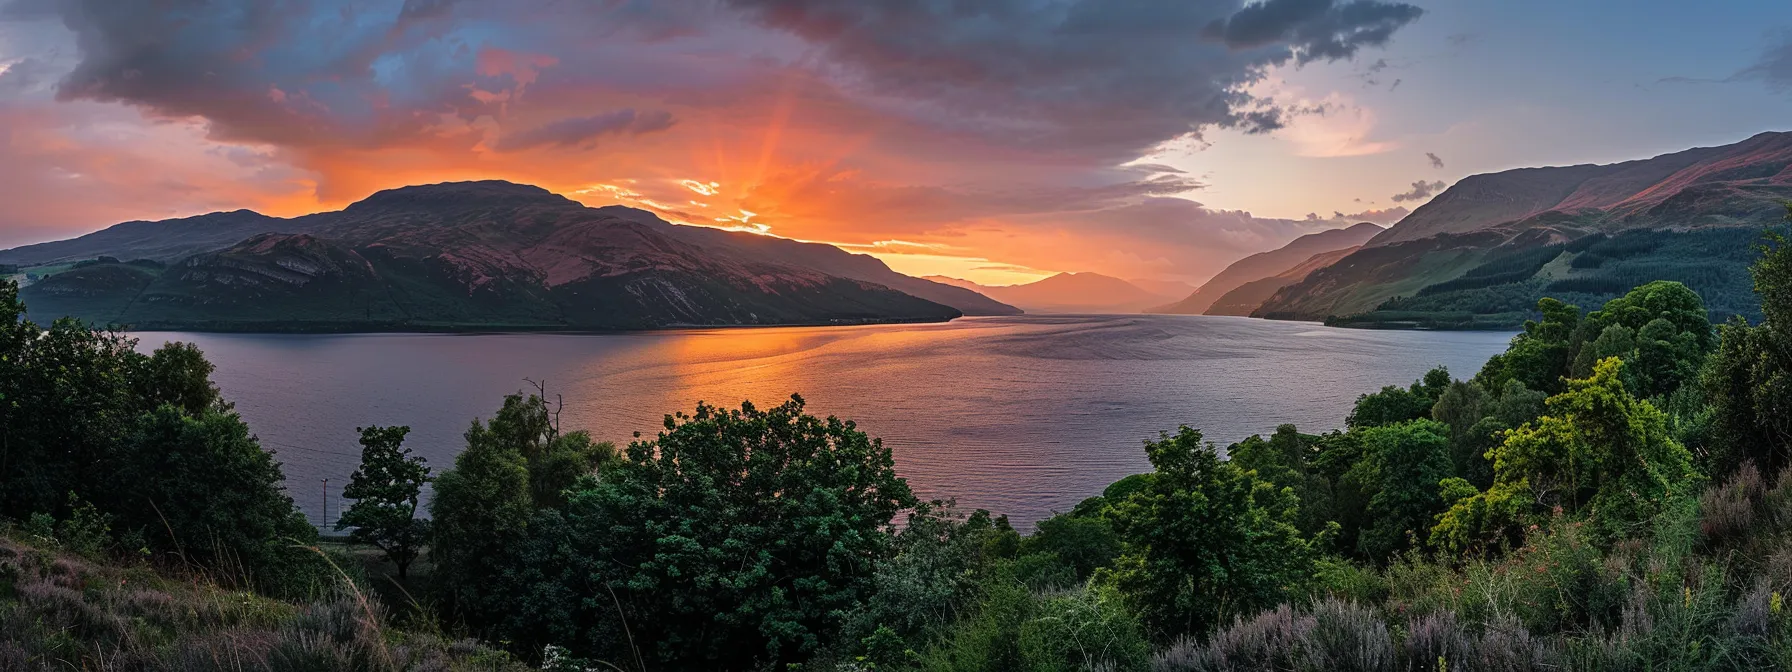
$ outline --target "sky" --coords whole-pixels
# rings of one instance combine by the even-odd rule
[[[1368,220],[1387,225],[1466,175],[1526,166],[1611,162],[1739,141],[1764,130],[1792,130],[1792,2],[1615,0],[478,0],[0,0],[0,247],[67,238],[121,222],[247,208],[282,217],[338,208],[386,187],[471,179],[503,179],[539,185],[594,206],[618,203],[652,210],[670,221],[747,230],[874,254],[901,272],[1012,285],[1066,270],[1197,284],[1237,259],[1312,232]]]

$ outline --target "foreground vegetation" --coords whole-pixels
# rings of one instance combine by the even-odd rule
[[[889,450],[847,421],[806,415],[800,396],[773,407],[707,407],[667,417],[658,435],[619,447],[559,426],[557,402],[542,388],[514,395],[466,431],[466,449],[439,473],[404,449],[406,428],[366,426],[345,520],[362,556],[325,553],[280,488],[279,469],[209,382],[210,365],[189,345],[138,355],[122,337],[65,320],[44,330],[25,320],[10,287],[0,288],[0,515],[13,519],[0,544],[0,669],[464,669],[530,665],[569,670],[1311,670],[1740,669],[1792,667],[1792,325],[1792,246],[1770,232],[1752,272],[1764,319],[1712,325],[1701,296],[1678,282],[1648,282],[1590,312],[1547,298],[1508,349],[1466,380],[1443,370],[1360,397],[1341,429],[1317,435],[1289,426],[1221,448],[1186,426],[1144,445],[1153,471],[1124,479],[1023,535],[1000,516],[917,499],[894,469]]]

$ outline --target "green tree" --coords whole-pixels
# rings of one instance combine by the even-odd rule
[[[1469,381],[1453,381],[1434,404],[1431,417],[1448,428],[1452,473],[1470,480],[1491,480],[1491,466],[1484,457],[1486,447],[1475,433],[1475,426],[1489,415],[1493,400],[1490,395],[1477,384]]]
[[[1200,432],[1183,426],[1176,434],[1145,443],[1147,455],[1155,469],[1155,477],[1114,508],[1115,525],[1132,550],[1096,578],[1111,583],[1137,604],[1147,626],[1162,640],[1189,633],[1202,633],[1234,617],[1275,605],[1312,573],[1312,545],[1294,527],[1299,505],[1291,493],[1259,480],[1252,473],[1219,458],[1216,447],[1203,441]]]
[[[1346,420],[1346,425],[1352,428],[1369,427],[1396,423],[1430,417],[1433,405],[1449,386],[1451,379],[1445,367],[1437,367],[1426,373],[1424,377],[1404,389],[1394,386],[1388,386],[1376,393],[1360,396]]]
[[[537,387],[537,394],[508,394],[499,410],[489,421],[474,420],[464,436],[467,447],[456,459],[454,467],[437,476],[430,508],[433,529],[430,551],[441,588],[461,615],[479,623],[502,615],[505,596],[494,591],[495,578],[510,569],[513,553],[525,537],[537,511],[564,506],[566,490],[616,457],[613,444],[593,442],[585,431],[562,433],[558,423],[558,411],[544,399],[545,387]]]
[[[873,592],[876,567],[894,552],[894,516],[917,503],[905,482],[895,474],[890,451],[848,421],[807,415],[800,396],[787,402],[765,410],[745,402],[737,411],[699,404],[693,414],[668,416],[656,440],[632,442],[626,456],[568,491],[563,524],[536,525],[529,535],[550,567],[534,585],[509,592],[529,597],[513,603],[528,615],[515,622],[521,632],[533,630],[536,623],[571,622],[579,625],[570,645],[594,655],[633,658],[631,640],[653,668],[741,669],[800,661],[836,639],[853,610]]]
[[[371,426],[359,429],[362,460],[343,493],[343,497],[354,502],[336,523],[336,530],[352,529],[351,539],[378,547],[395,566],[400,579],[407,578],[409,568],[428,539],[430,521],[417,518],[421,489],[430,479],[430,470],[421,457],[415,457],[401,444],[411,429],[407,426],[385,427]]]
[[[1332,485],[1323,477],[1315,473],[1310,463],[1317,454],[1316,437],[1301,435],[1293,424],[1281,425],[1267,440],[1256,434],[1227,448],[1227,459],[1237,466],[1255,472],[1258,478],[1278,488],[1288,488],[1298,499],[1301,507],[1297,527],[1306,535],[1318,534],[1332,521]]]
[[[1637,287],[1623,296],[1608,301],[1601,309],[1588,314],[1578,328],[1577,340],[1586,341],[1579,349],[1571,375],[1580,379],[1591,375],[1594,364],[1607,357],[1619,357],[1625,361],[1626,385],[1638,397],[1653,398],[1670,394],[1687,381],[1695,380],[1707,354],[1715,347],[1716,340],[1704,303],[1697,293],[1678,282],[1656,281]]]
[[[140,417],[128,431],[111,484],[110,511],[123,523],[120,527],[168,532],[144,535],[152,550],[179,555],[184,560],[214,567],[242,567],[258,585],[276,592],[307,591],[317,569],[315,555],[293,547],[315,543],[316,533],[283,490],[283,474],[272,453],[261,447],[237,414],[213,407],[191,415],[169,403]]]
[[[1770,474],[1792,464],[1792,240],[1778,230],[1765,232],[1760,258],[1751,269],[1755,290],[1762,302],[1763,324],[1751,326],[1739,316],[1718,329],[1718,343],[1699,379],[1710,407],[1712,466],[1718,474],[1727,474],[1749,460]],[[1792,222],[1792,203],[1788,203],[1788,220]]]
[[[1530,516],[1556,511],[1585,512],[1592,523],[1612,537],[1635,533],[1673,498],[1694,492],[1704,479],[1693,466],[1692,455],[1669,435],[1665,414],[1627,392],[1621,379],[1622,360],[1609,358],[1595,365],[1592,377],[1569,381],[1569,390],[1548,400],[1548,415],[1506,434],[1503,443],[1493,451],[1496,483],[1487,491],[1471,495],[1453,482],[1442,496],[1453,504],[1433,528],[1433,543],[1460,550],[1501,538]]]
[[[1367,509],[1369,523],[1359,537],[1358,550],[1363,556],[1379,562],[1388,560],[1397,553],[1410,547],[1409,539],[1415,535],[1422,540],[1433,523],[1433,517],[1443,509],[1439,494],[1439,482],[1452,476],[1448,428],[1441,423],[1426,419],[1362,430],[1363,458],[1352,470],[1355,481],[1368,485],[1372,493]]]
[[[1542,298],[1537,305],[1543,319],[1527,321],[1522,332],[1514,337],[1506,352],[1489,359],[1474,380],[1486,390],[1503,390],[1509,381],[1516,381],[1530,389],[1554,393],[1564,389],[1563,377],[1568,375],[1581,344],[1576,339],[1581,319],[1579,308],[1552,298]]]

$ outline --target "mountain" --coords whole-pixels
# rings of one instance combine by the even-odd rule
[[[1292,268],[1272,276],[1245,283],[1217,299],[1204,313],[1208,315],[1249,316],[1283,287],[1300,282],[1316,270],[1327,267],[1360,249],[1360,245],[1316,254]]]
[[[1182,300],[1172,304],[1153,309],[1152,312],[1183,314],[1207,314],[1209,309],[1229,293],[1247,284],[1274,277],[1304,263],[1315,255],[1361,245],[1384,231],[1380,226],[1365,222],[1347,228],[1330,230],[1304,235],[1278,249],[1252,255],[1233,263]],[[1228,312],[1213,314],[1238,314],[1235,309]]]
[[[1604,231],[1721,225],[1750,225],[1777,219],[1784,210],[1778,203],[1792,193],[1792,133],[1768,131],[1731,145],[1691,149],[1647,159],[1612,164],[1519,169],[1465,178],[1419,208],[1368,243],[1374,246],[1421,239],[1443,233],[1466,233],[1501,225],[1524,227],[1552,222],[1572,221],[1578,225]]]
[[[1142,279],[1138,278],[1127,278],[1127,282],[1154,295],[1169,297],[1185,296],[1197,290],[1198,286],[1179,280]]]
[[[850,253],[828,244],[803,242],[749,233],[702,227],[673,225],[670,230],[674,236],[713,251],[724,250],[733,255],[814,269],[831,275],[874,283],[959,310],[965,315],[978,316],[1022,314],[1022,309],[995,300],[969,288],[906,275],[894,271],[876,257]],[[627,216],[657,218],[645,211],[619,206],[607,206],[599,211],[631,211]]]
[[[1125,313],[1136,312],[1163,301],[1165,297],[1147,291],[1119,278],[1088,272],[1076,273],[1060,273],[1032,283],[1006,286],[984,286],[969,281],[941,276],[930,276],[926,279],[963,287],[1031,312],[1056,313]]]
[[[73,239],[24,246],[0,251],[0,264],[28,266],[92,259],[102,256],[120,256],[165,261],[183,258],[199,252],[224,248],[255,234],[274,231],[283,220],[247,210],[237,210],[162,221],[130,221]]]
[[[1511,328],[1534,316],[1536,300],[1549,295],[1590,309],[1638,284],[1661,279],[1684,282],[1702,295],[1715,320],[1760,314],[1747,271],[1762,229],[1779,223],[1788,212],[1782,202],[1792,199],[1792,133],[1763,133],[1733,145],[1695,149],[1619,164],[1520,169],[1464,178],[1356,251],[1276,292],[1251,314],[1261,317],[1312,320],[1350,326],[1452,328]]]
[[[43,271],[49,275],[25,287],[22,294],[36,317],[65,314],[148,329],[272,330],[634,329],[689,325],[817,324],[947,320],[962,312],[876,283],[754,254],[744,247],[693,243],[678,227],[633,209],[589,208],[536,187],[491,181],[408,187],[380,192],[338,211],[281,219],[231,213],[164,222],[130,223],[77,239],[8,251],[6,258],[28,266],[104,252],[93,260]],[[181,256],[183,251],[252,229],[262,229],[215,248]],[[882,264],[859,264],[870,275]]]

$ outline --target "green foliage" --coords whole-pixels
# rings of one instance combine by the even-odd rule
[[[1214,445],[1204,442],[1199,432],[1186,427],[1146,444],[1147,455],[1155,469],[1155,477],[1143,488],[1115,506],[1116,527],[1133,549],[1096,580],[1117,587],[1138,605],[1147,627],[1161,638],[1187,632],[1202,632],[1237,615],[1264,608],[1284,598],[1313,568],[1313,550],[1294,525],[1299,505],[1291,493],[1275,488],[1239,466],[1221,460]]]
[[[836,640],[853,609],[873,593],[878,564],[895,552],[893,517],[916,503],[905,482],[894,473],[890,451],[845,420],[807,416],[800,396],[767,410],[748,403],[733,411],[700,404],[692,415],[669,416],[656,440],[632,442],[626,456],[570,490],[564,511],[536,517],[523,548],[539,579],[513,589],[511,632],[524,636],[540,627],[567,632],[566,646],[610,660],[644,658],[652,667],[734,669],[802,660]]]
[[[343,497],[354,502],[342,515],[335,526],[337,530],[352,528],[351,538],[357,542],[374,545],[396,566],[398,577],[402,579],[428,539],[430,521],[416,518],[422,486],[429,481],[430,471],[421,457],[413,457],[401,444],[411,428],[405,426],[391,427],[359,427],[362,460],[343,493]]]
[[[1562,376],[1567,373],[1578,349],[1572,339],[1580,323],[1579,308],[1551,298],[1538,301],[1538,309],[1543,319],[1527,321],[1522,332],[1514,337],[1507,351],[1490,359],[1474,380],[1486,390],[1503,390],[1509,381],[1515,381],[1530,389],[1554,393],[1563,390]]]
[[[1258,478],[1279,489],[1286,488],[1299,500],[1300,514],[1297,525],[1303,534],[1314,535],[1328,527],[1333,511],[1332,484],[1323,476],[1314,472],[1311,463],[1318,450],[1318,438],[1300,434],[1294,425],[1281,425],[1267,440],[1255,435],[1227,448],[1227,460],[1244,469],[1254,471]]]
[[[112,544],[112,525],[113,517],[100,511],[90,503],[82,501],[72,491],[69,495],[69,518],[56,524],[55,538],[65,548],[77,554],[92,558],[100,557]]]
[[[1345,422],[1348,427],[1361,428],[1392,424],[1430,417],[1433,405],[1448,387],[1451,381],[1448,371],[1442,367],[1437,367],[1426,373],[1424,377],[1405,389],[1393,386],[1387,386],[1377,393],[1360,396]]]
[[[45,329],[26,319],[14,283],[0,280],[0,515],[21,518],[40,513],[63,519],[63,535],[73,535],[88,552],[112,545],[99,539],[105,527],[136,541],[162,557],[202,566],[274,591],[307,591],[320,573],[313,557],[289,546],[315,539],[315,530],[298,514],[283,491],[280,465],[260,446],[210,382],[211,364],[190,344],[168,344],[148,356],[135,351],[133,341],[115,332],[95,329],[66,318]]]
[[[1452,475],[1448,427],[1432,420],[1413,420],[1403,423],[1370,428],[1361,433],[1363,455],[1350,474],[1352,481],[1365,485],[1372,494],[1367,505],[1368,523],[1358,540],[1358,550],[1367,558],[1388,558],[1410,547],[1410,538],[1423,538],[1435,515],[1440,512],[1439,483]]]
[[[1036,531],[1022,540],[1018,552],[1022,557],[1033,556],[1048,557],[1054,565],[1066,569],[1060,581],[1027,581],[1031,585],[1052,585],[1079,584],[1094,574],[1097,569],[1110,565],[1124,550],[1124,543],[1107,516],[1080,516],[1072,514],[1061,514],[1039,522]]]
[[[1670,498],[1688,495],[1701,479],[1690,454],[1668,434],[1665,414],[1629,393],[1621,380],[1622,362],[1614,357],[1596,364],[1591,378],[1569,381],[1569,390],[1548,400],[1548,415],[1506,434],[1503,444],[1494,450],[1495,482],[1488,491],[1471,497],[1457,497],[1450,510],[1441,517],[1432,535],[1433,543],[1459,549],[1494,539],[1531,516],[1555,509],[1571,512],[1584,511],[1609,538],[1630,535],[1653,518]]]
[[[210,566],[244,568],[264,587],[282,593],[308,590],[323,572],[312,555],[292,547],[314,543],[316,532],[282,490],[283,475],[272,454],[261,447],[237,415],[214,407],[192,416],[168,404],[141,417],[127,431],[125,449],[119,457],[118,480],[111,489],[119,505],[111,509],[127,527],[166,528],[168,535],[146,535],[152,550],[181,556],[184,560]]]
[[[1792,242],[1781,232],[1769,230],[1759,248],[1762,256],[1752,269],[1755,289],[1762,298],[1764,322],[1753,327],[1739,317],[1718,329],[1718,344],[1699,380],[1709,402],[1713,468],[1724,474],[1751,460],[1771,472],[1792,464]],[[1788,204],[1788,220],[1792,222],[1792,204]]]
[[[1476,383],[1454,380],[1439,397],[1432,410],[1432,418],[1447,427],[1450,447],[1451,471],[1473,482],[1491,483],[1491,465],[1485,458],[1487,437],[1476,431],[1477,425],[1489,415],[1494,399]]]
[[[1008,572],[998,569],[982,586],[972,616],[957,624],[944,639],[917,654],[913,668],[926,671],[1005,670],[1073,671],[1099,669],[1122,671],[1147,669],[1149,645],[1125,599],[1112,589],[1094,586],[1047,592],[1034,592]]]
[[[1570,375],[1581,378],[1591,375],[1595,362],[1610,357],[1617,357],[1625,361],[1626,385],[1639,397],[1652,398],[1672,393],[1684,383],[1696,378],[1706,356],[1715,346],[1715,338],[1704,303],[1696,293],[1678,282],[1656,281],[1638,287],[1589,314],[1579,327],[1575,340],[1582,342]]]
[[[462,617],[484,624],[505,613],[512,596],[496,588],[538,511],[564,506],[568,489],[617,458],[613,444],[593,442],[585,431],[562,433],[558,424],[558,408],[547,403],[543,386],[534,394],[508,394],[498,412],[487,423],[475,420],[464,435],[467,447],[457,458],[453,468],[437,476],[430,508],[433,530],[430,552],[440,590]]]

